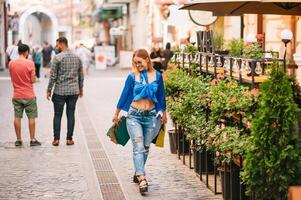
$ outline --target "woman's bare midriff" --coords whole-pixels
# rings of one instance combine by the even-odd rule
[[[148,99],[140,99],[140,100],[132,102],[131,106],[140,110],[149,110],[155,107],[155,105],[153,101]]]

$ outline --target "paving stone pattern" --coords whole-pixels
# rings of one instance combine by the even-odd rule
[[[65,146],[66,121],[64,114],[62,125],[62,135],[61,144],[58,148],[51,145],[52,137],[52,129],[53,105],[45,99],[45,92],[48,80],[43,80],[35,85],[39,109],[39,117],[37,121],[37,137],[42,143],[42,147],[29,147],[29,137],[26,117],[23,121],[22,130],[24,148],[14,148],[15,135],[12,122],[13,118],[13,110],[10,97],[12,93],[12,88],[9,79],[0,77],[0,193],[0,200],[34,200],[39,199],[44,200],[74,200],[119,199],[138,200],[142,199],[153,200],[180,200],[184,199],[193,200],[216,200],[221,199],[221,195],[216,196],[196,177],[195,173],[179,161],[176,156],[169,153],[168,139],[166,134],[164,149],[152,147],[146,169],[148,179],[150,186],[148,194],[142,197],[138,191],[138,186],[132,182],[133,169],[131,144],[129,143],[124,147],[111,143],[107,137],[106,132],[110,126],[113,113],[127,73],[129,73],[125,70],[110,69],[104,72],[91,72],[91,76],[86,79],[85,84],[84,98],[79,100],[77,112],[75,132],[75,146]],[[113,194],[115,190],[119,192],[116,198]]]
[[[165,148],[161,148],[151,147],[150,156],[146,167],[146,171],[150,186],[148,194],[143,197],[139,194],[137,185],[132,182],[133,169],[131,144],[129,143],[124,147],[111,143],[106,136],[106,132],[111,124],[111,119],[121,90],[126,77],[124,73],[121,75],[117,73],[116,74],[119,78],[110,79],[109,77],[103,78],[87,80],[85,84],[89,89],[86,93],[87,96],[91,96],[92,98],[85,99],[84,105],[92,117],[91,120],[98,133],[98,137],[102,142],[105,149],[116,171],[118,178],[122,183],[127,199],[136,200],[142,199],[157,200],[163,200],[167,199],[176,200],[188,199],[195,200],[202,200],[221,199],[221,195],[215,195],[196,177],[195,173],[186,166],[174,155],[170,154],[169,149],[168,136],[165,137]]]
[[[29,133],[27,127],[27,120],[25,116],[22,122],[23,147],[19,148],[14,147],[15,135],[12,122],[13,118],[13,109],[10,97],[12,93],[11,83],[7,80],[0,81],[0,111],[1,115],[0,122],[0,200],[12,200],[16,199],[21,200],[51,199],[70,200],[80,199],[87,200],[91,199],[89,196],[88,189],[83,170],[82,154],[79,143],[79,135],[75,135],[75,142],[77,142],[75,146],[65,146],[66,128],[66,122],[64,119],[62,125],[61,145],[58,147],[51,146],[52,136],[52,121],[53,113],[52,102],[45,101],[46,81],[36,84],[36,93],[38,101],[39,113],[39,117],[37,121],[37,139],[42,142],[42,147],[29,147]],[[74,129],[79,132],[78,126]]]

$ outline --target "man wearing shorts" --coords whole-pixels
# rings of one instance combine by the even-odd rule
[[[33,85],[36,81],[35,72],[35,67],[32,61],[27,59],[29,54],[29,47],[25,44],[20,44],[18,48],[19,57],[15,60],[11,61],[9,64],[9,70],[14,90],[12,101],[14,108],[15,117],[14,121],[14,125],[17,138],[17,141],[15,142],[15,146],[22,146],[21,131],[21,120],[23,116],[24,110],[29,120],[30,144],[30,146],[38,146],[42,144],[35,139],[35,118],[37,118],[37,106],[35,94],[33,89]]]

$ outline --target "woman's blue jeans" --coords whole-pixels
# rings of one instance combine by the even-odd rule
[[[126,122],[128,131],[132,142],[133,148],[133,158],[135,169],[136,175],[145,175],[145,171],[144,169],[146,161],[148,156],[149,150],[150,145],[155,135],[156,120],[156,116],[157,112],[156,112],[155,108],[150,110],[143,111],[133,107],[130,107],[127,118]]]

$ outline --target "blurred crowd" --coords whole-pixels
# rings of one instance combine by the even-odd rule
[[[28,59],[32,60],[34,62],[36,71],[37,81],[39,81],[41,76],[41,68],[45,78],[48,78],[50,75],[51,62],[53,58],[56,54],[60,53],[59,49],[57,47],[57,43],[54,45],[49,44],[49,42],[45,41],[43,45],[43,46],[37,44],[33,46],[30,46],[30,53],[28,57]],[[83,44],[81,43],[72,48],[71,50],[77,55],[78,55],[81,60],[83,65],[84,75],[88,75],[89,66],[92,60],[92,51]],[[8,64],[10,62],[9,61],[17,59],[19,55],[18,52],[18,46],[23,42],[19,40],[18,42],[14,40],[11,45],[7,48],[6,52],[8,60]]]

